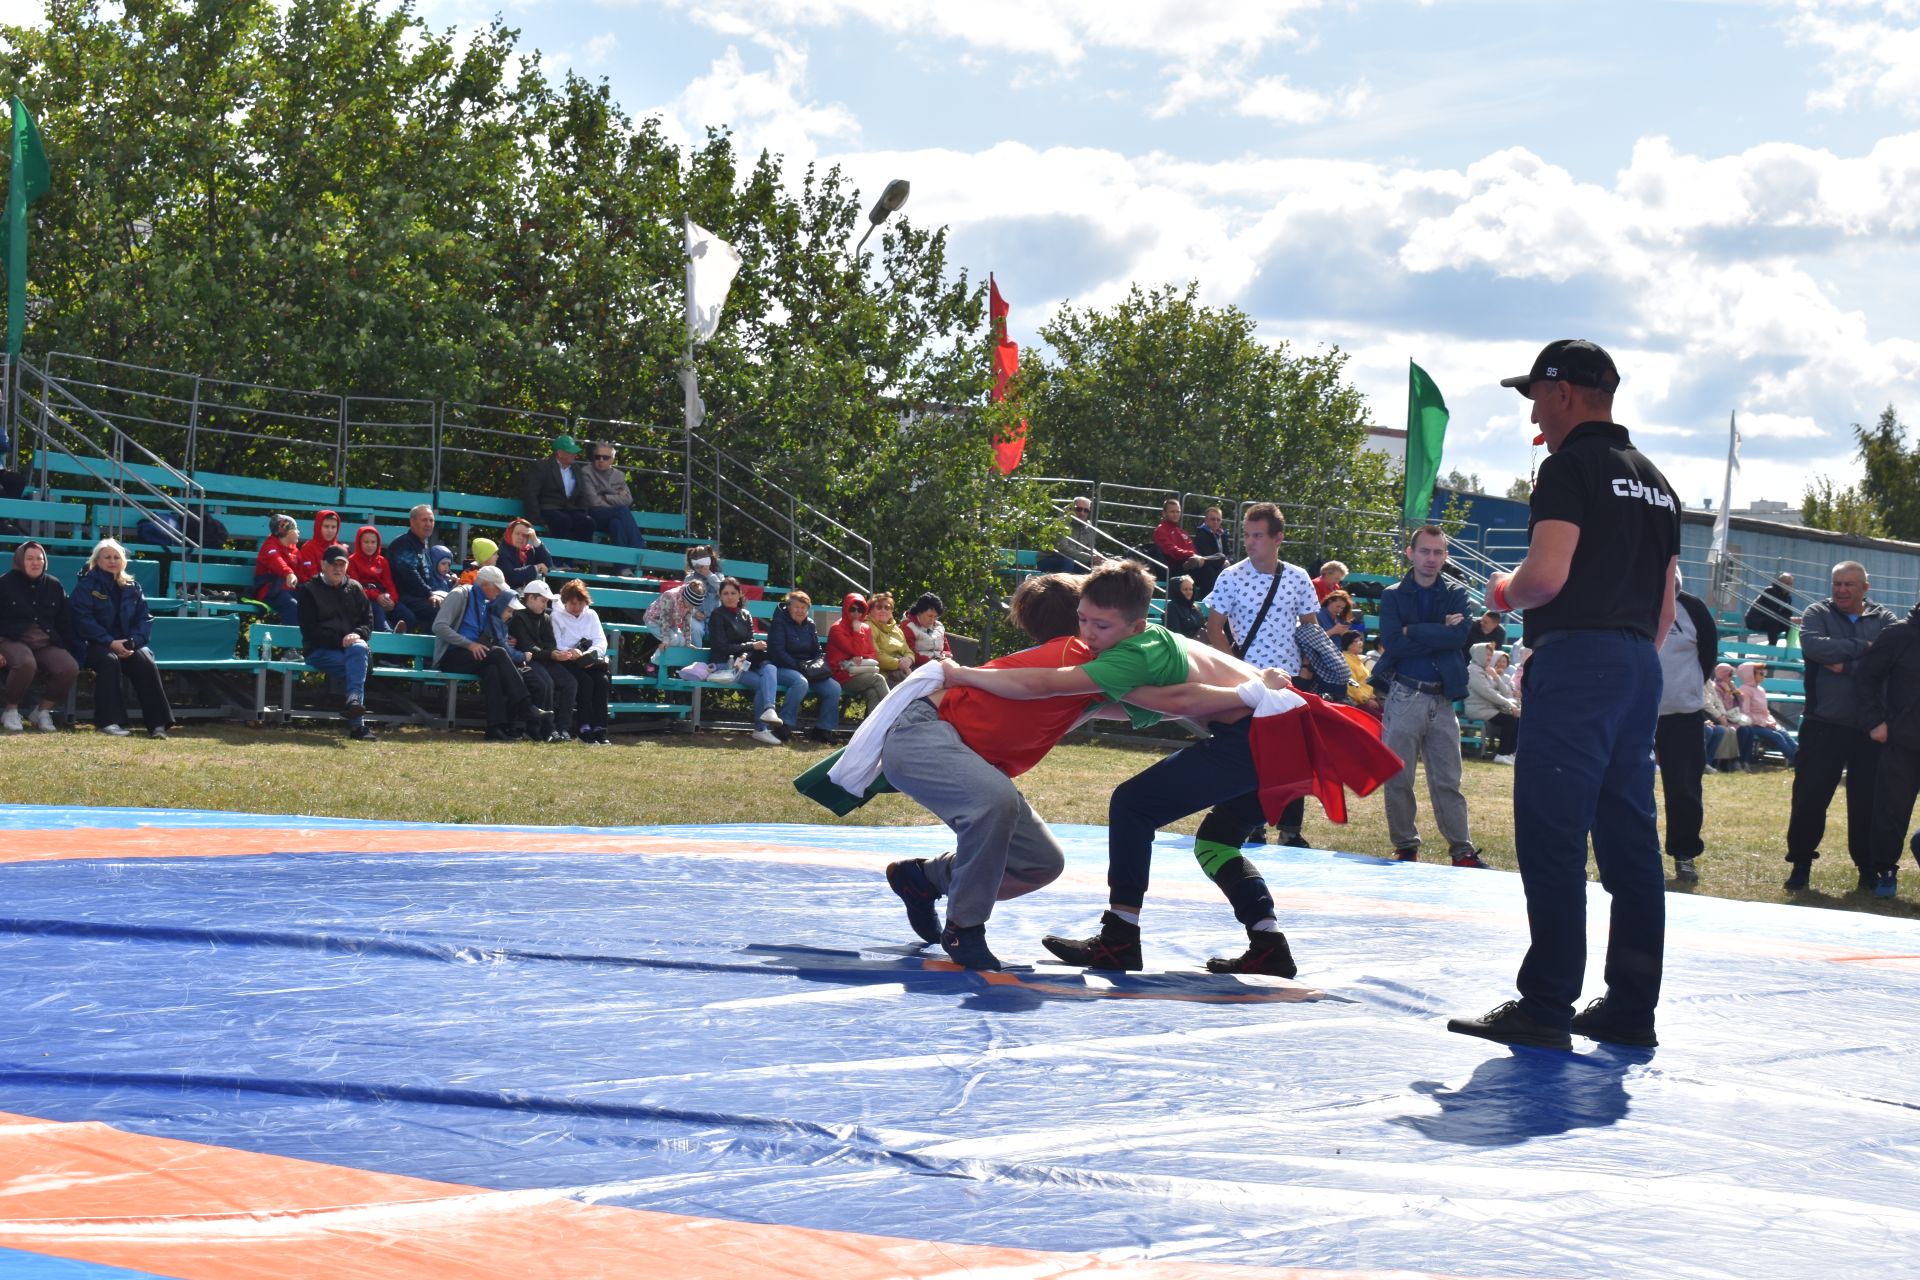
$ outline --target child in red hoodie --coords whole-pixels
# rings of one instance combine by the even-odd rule
[[[340,544],[338,537],[341,522],[338,514],[331,510],[322,510],[316,513],[313,536],[299,547],[296,554],[295,573],[300,583],[304,583],[319,575],[324,554],[329,547]]]
[[[418,623],[413,611],[399,601],[397,590],[378,530],[374,525],[363,525],[357,531],[348,562],[348,577],[361,585],[371,605],[376,630],[405,633]]]

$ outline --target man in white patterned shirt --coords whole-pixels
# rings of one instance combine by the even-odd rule
[[[1317,627],[1319,602],[1305,569],[1279,560],[1286,522],[1277,505],[1262,502],[1248,508],[1243,523],[1243,544],[1249,555],[1221,571],[1205,602],[1210,611],[1206,625],[1207,642],[1261,668],[1274,667],[1297,676],[1304,665],[1295,631],[1305,623]],[[1299,847],[1307,845],[1300,835],[1304,799],[1289,803],[1277,823],[1279,843]]]

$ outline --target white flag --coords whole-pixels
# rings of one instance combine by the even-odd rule
[[[708,341],[717,330],[728,291],[742,262],[741,257],[732,246],[698,225],[687,221],[686,226],[686,249],[688,256],[688,321],[690,338],[697,343]]]
[[[1738,451],[1740,442],[1735,413],[1730,413],[1729,429],[1730,439],[1721,507],[1714,526],[1709,554],[1712,560],[1717,561],[1725,555],[1729,536],[1731,497],[1734,477],[1739,471]]]

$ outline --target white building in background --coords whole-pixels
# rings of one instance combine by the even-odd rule
[[[1755,500],[1748,509],[1734,508],[1731,513],[1734,517],[1742,517],[1779,524],[1798,526],[1803,523],[1800,505],[1782,501],[1761,499]],[[1706,497],[1703,501],[1704,510],[1712,514],[1714,500]]]
[[[1362,446],[1363,450],[1379,453],[1404,464],[1406,449],[1407,431],[1403,428],[1395,428],[1369,424]]]

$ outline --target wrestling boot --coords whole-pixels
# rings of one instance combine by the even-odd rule
[[[949,925],[939,937],[940,944],[953,962],[972,970],[999,970],[1004,967],[985,942],[984,925],[968,926],[955,926]]]
[[[1248,951],[1237,957],[1216,957],[1208,959],[1206,967],[1209,972],[1220,974],[1251,973],[1268,975],[1291,979],[1297,974],[1297,968],[1284,934],[1277,931],[1250,930]]]
[[[1139,925],[1125,921],[1110,911],[1102,914],[1100,933],[1093,937],[1077,940],[1050,934],[1042,939],[1043,946],[1065,963],[1095,970],[1139,971],[1143,966]]]
[[[930,943],[943,942],[941,925],[935,904],[939,896],[926,873],[924,860],[915,859],[892,863],[886,869],[886,878],[889,886],[904,902],[910,927],[924,941]]]

